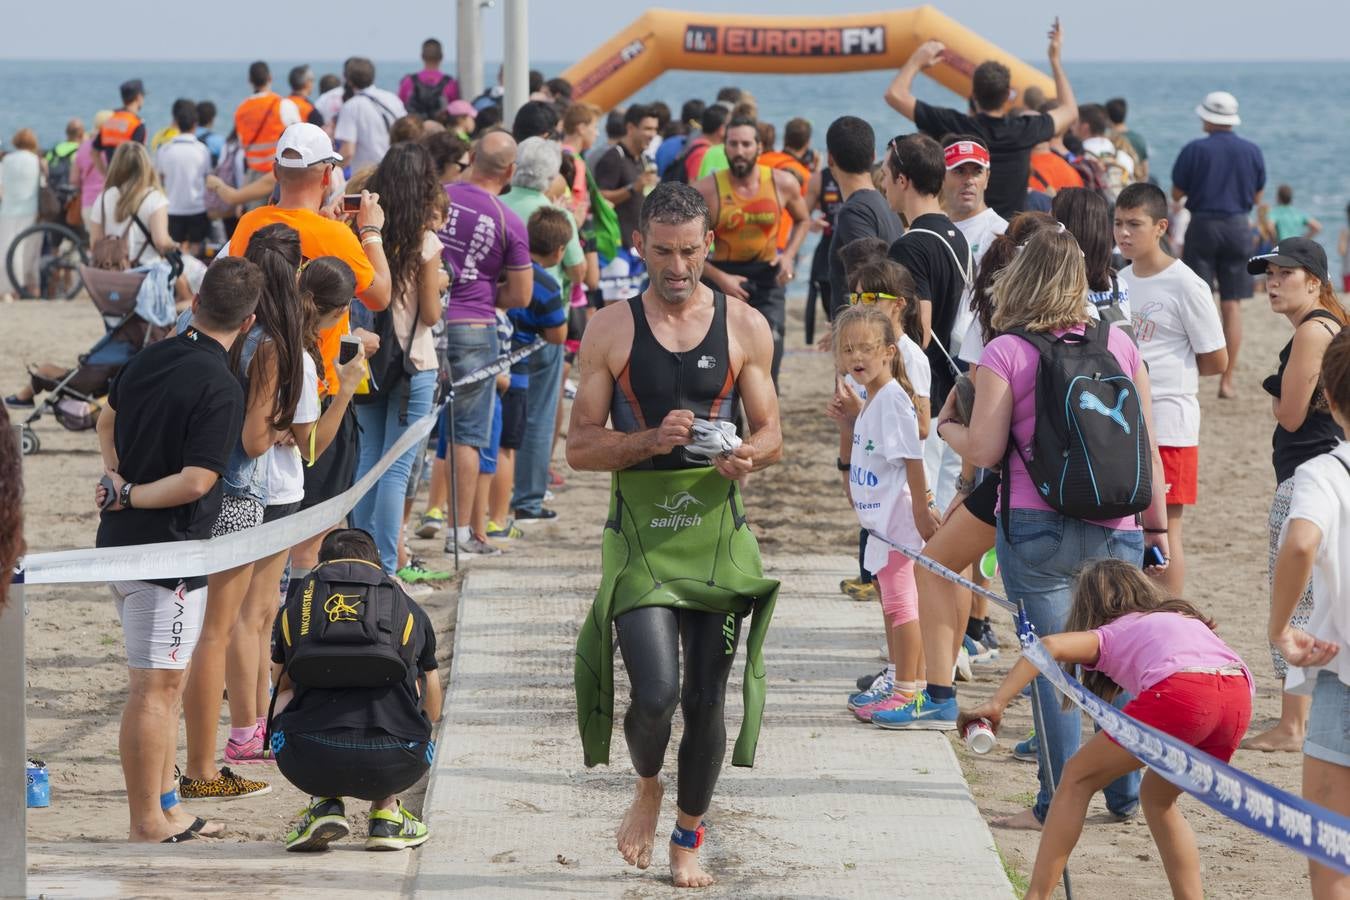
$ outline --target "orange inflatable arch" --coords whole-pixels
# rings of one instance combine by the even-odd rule
[[[962,96],[969,96],[972,70],[984,60],[998,60],[1009,67],[1013,88],[1020,94],[1033,84],[1054,97],[1053,79],[950,19],[930,5],[913,9],[831,16],[799,17],[682,12],[652,8],[563,75],[573,86],[573,97],[609,110],[667,70],[807,74],[899,68],[922,42],[934,38],[947,46],[943,60],[925,73]]]

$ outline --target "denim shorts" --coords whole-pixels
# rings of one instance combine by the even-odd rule
[[[1350,730],[1345,723],[1350,722],[1350,687],[1341,681],[1336,673],[1324,670],[1319,672],[1315,684],[1307,734],[1303,749],[1304,754],[1315,759],[1344,767],[1350,767]]]
[[[494,399],[496,395],[494,378],[487,378],[479,382],[456,389],[454,403],[454,444],[482,448],[490,445]],[[499,353],[496,329],[490,326],[481,327],[454,323],[447,325],[447,358],[453,380],[457,380],[494,362]]]

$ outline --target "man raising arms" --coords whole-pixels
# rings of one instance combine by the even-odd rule
[[[729,166],[693,184],[713,213],[715,245],[704,276],[707,283],[730,296],[743,300],[763,315],[772,329],[774,349],[771,371],[776,386],[783,350],[786,284],[794,278],[794,261],[809,229],[809,216],[798,181],[786,170],[777,170],[757,163],[762,148],[755,120],[738,116],[727,126],[725,145]],[[777,248],[780,218],[786,211],[793,223],[786,246],[780,254]]]
[[[643,294],[600,310],[590,322],[580,348],[580,381],[568,431],[567,460],[575,469],[614,472],[610,515],[604,536],[601,585],[578,639],[575,676],[580,726],[587,766],[608,762],[613,718],[612,621],[632,687],[623,731],[639,778],[634,799],[617,832],[618,849],[629,864],[648,868],[663,794],[660,776],[677,699],[683,708],[684,733],[679,752],[677,819],[669,850],[673,883],[678,887],[703,887],[714,881],[697,862],[704,818],[725,754],[724,693],[744,615],[753,611],[747,642],[745,716],[732,764],[752,765],[764,695],[762,644],[779,585],[759,576],[758,546],[746,523],[736,479],[780,460],[782,442],[777,399],[769,376],[774,344],[763,316],[700,283],[713,235],[711,215],[698,190],[670,182],[656,187],[642,205],[636,244],[649,269],[650,285]],[[727,428],[741,405],[749,430],[744,441],[709,442],[704,426]],[[678,667],[681,643],[685,659],[683,688]]]

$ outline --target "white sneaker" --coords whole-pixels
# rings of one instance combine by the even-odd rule
[[[965,648],[964,646],[959,650],[953,676],[955,681],[968,682],[972,681],[973,676],[970,656]]]
[[[503,554],[501,549],[476,537],[472,537],[466,541],[459,541],[459,553],[480,556],[495,556]],[[447,547],[446,552],[453,553],[454,549],[452,545]]]

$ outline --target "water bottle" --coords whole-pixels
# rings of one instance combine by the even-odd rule
[[[48,769],[43,761],[28,759],[26,767],[26,804],[28,808],[44,808],[50,806],[50,789]]]

